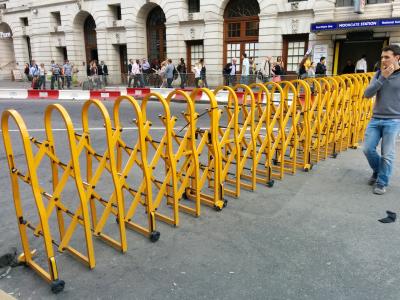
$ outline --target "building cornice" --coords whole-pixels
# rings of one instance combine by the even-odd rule
[[[36,8],[36,9],[46,7],[57,6],[63,4],[61,5],[72,4],[76,4],[80,1],[74,0],[64,0],[62,3],[54,1],[42,3],[43,4],[33,5],[29,4],[27,5],[23,5],[18,7],[8,8],[3,11],[3,14],[10,14],[22,12],[29,11]]]

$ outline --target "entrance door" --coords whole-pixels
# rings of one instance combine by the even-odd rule
[[[147,20],[147,37],[148,55],[148,59],[150,63],[154,63],[154,60],[157,60],[161,62],[166,59],[166,51],[167,47],[166,42],[166,28],[165,24],[166,20],[165,15],[161,7],[157,6],[149,14]]]
[[[96,30],[96,25],[94,20],[92,16],[90,14],[86,19],[84,25],[85,48],[86,50],[86,61],[88,66],[90,61],[94,60],[98,61],[97,43]]]
[[[119,45],[120,66],[121,72],[121,82],[125,84],[127,83],[128,67],[127,47],[127,46],[128,45]]]
[[[387,44],[387,40],[380,39],[378,40],[356,41],[336,41],[340,45],[335,49],[339,49],[338,53],[335,54],[338,55],[338,61],[337,70],[339,74],[341,73],[346,64],[347,60],[351,60],[354,64],[365,54],[367,58],[368,71],[373,71],[375,64],[380,61],[382,47]]]

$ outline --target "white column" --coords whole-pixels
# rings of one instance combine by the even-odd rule
[[[209,85],[214,86],[223,84],[223,78],[222,74],[223,64],[223,19],[213,20],[206,20],[205,24],[204,35],[204,57],[205,63],[207,70],[207,80]]]

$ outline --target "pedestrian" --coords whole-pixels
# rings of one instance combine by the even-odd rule
[[[66,81],[67,87],[67,89],[71,89],[72,75],[72,65],[70,64],[68,58],[66,61],[65,59],[65,64],[63,65],[63,69],[64,77]]]
[[[316,67],[314,62],[313,61],[307,71],[307,76],[308,78],[312,78],[316,77]]]
[[[241,83],[245,85],[248,85],[249,81],[250,67],[250,63],[246,53],[243,53],[242,56],[242,70],[241,79]]]
[[[60,69],[58,65],[58,63],[57,65],[53,59],[51,62],[51,74],[52,72],[51,81],[51,90],[54,90],[55,84],[56,82],[57,84],[57,89],[61,88],[60,87]]]
[[[161,83],[160,88],[164,88],[168,86],[167,85],[166,70],[168,62],[167,61],[163,61],[161,64],[161,66],[158,72],[158,75],[161,81]]]
[[[44,63],[41,63],[39,67],[39,81],[38,88],[43,90],[46,89],[46,76],[47,72]]]
[[[158,88],[161,86],[162,82],[162,78],[160,77],[160,73],[161,67],[160,63],[158,59],[154,59],[153,61],[152,59],[151,68],[152,76],[151,76],[153,80],[152,81],[153,85]],[[150,85],[150,82],[149,83]]]
[[[150,64],[146,58],[145,57],[142,61],[142,79],[144,87],[149,85],[149,79],[151,72],[151,68]]]
[[[275,82],[280,82],[281,80],[281,75],[282,75],[281,71],[281,67],[279,63],[277,62],[273,62],[272,65],[271,73],[272,75],[272,81]]]
[[[272,58],[271,56],[267,56],[265,60],[264,65],[262,70],[263,78],[263,82],[265,83],[270,81],[271,79],[272,60]]]
[[[204,86],[203,85],[201,78],[201,72],[202,66],[199,60],[193,67],[193,72],[195,76],[195,86],[196,88],[200,88]]]
[[[140,61],[137,59],[136,59],[132,66],[132,68],[131,72],[133,76],[134,82],[133,81],[133,86],[134,88],[138,88],[142,87],[141,82],[141,76],[140,65]]]
[[[108,82],[108,68],[104,61],[102,61],[100,62],[99,71],[99,76],[101,76],[101,81],[105,88],[107,86]]]
[[[28,81],[31,81],[32,79],[30,75],[30,67],[29,63],[26,63],[24,69],[24,73]]]
[[[204,60],[202,57],[199,61],[199,62],[201,66],[200,75],[202,82],[203,87],[209,88],[208,87],[206,72],[206,67],[204,61]]]
[[[381,195],[385,193],[392,173],[396,147],[396,140],[400,130],[400,68],[399,64],[400,56],[400,47],[397,45],[390,45],[382,48],[381,61],[381,70],[376,73],[371,82],[364,93],[364,98],[370,98],[376,95],[376,99],[371,120],[366,129],[364,147],[364,153],[373,172],[372,176],[368,181],[368,185],[375,185],[373,191],[376,194]],[[376,148],[381,141],[381,152],[379,155]]]
[[[355,69],[355,66],[352,60],[350,59],[349,58],[346,62],[346,66],[343,68],[342,73],[343,74],[349,74],[354,73]]]
[[[356,74],[357,73],[366,73],[367,71],[367,65],[366,56],[364,53],[361,58],[357,61],[355,69]]]
[[[178,71],[180,75],[181,82],[180,86],[182,90],[185,87],[187,75],[186,74],[187,70],[186,69],[186,65],[183,57],[182,59],[181,57],[180,62],[177,67],[177,71]]]
[[[94,88],[95,85],[97,90],[98,87],[99,89],[98,69],[97,65],[96,60],[93,60],[90,65],[90,77],[91,83],[90,88]]]
[[[57,64],[60,70],[60,73],[59,82],[61,82],[61,86],[59,86],[59,89],[64,89],[65,83],[64,69],[62,64],[59,65]]]
[[[233,86],[236,84],[236,75],[238,66],[237,65],[237,60],[236,58],[232,58],[232,61],[229,67],[228,72],[228,85]]]
[[[132,68],[134,64],[134,63],[133,59],[129,59],[128,70],[128,88],[132,87],[131,86],[131,82],[134,81],[134,76],[132,72]]]
[[[308,69],[311,64],[312,63],[308,64],[309,57],[310,56],[306,54],[303,58],[299,64],[298,69],[298,75],[299,79],[303,79],[307,78],[307,73]],[[308,67],[306,65],[307,63]]]
[[[379,59],[375,64],[373,68],[373,72],[375,72],[379,70],[380,70],[381,66],[381,63]]]
[[[168,59],[167,62],[167,66],[165,70],[165,74],[167,81],[167,88],[172,88],[172,84],[174,77],[174,68],[175,68],[173,64],[171,59]]]
[[[36,89],[38,88],[39,78],[39,68],[35,61],[36,60],[32,60],[30,68],[30,75],[32,78],[32,86],[31,84],[32,89]]]
[[[79,69],[73,64],[72,65],[72,83],[74,87],[75,85],[75,87],[79,85],[80,84],[78,78]]]
[[[317,65],[315,70],[315,74],[317,77],[321,77],[326,76],[326,59],[323,55],[320,59],[320,60]]]

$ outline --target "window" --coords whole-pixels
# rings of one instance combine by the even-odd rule
[[[303,58],[307,50],[308,46],[308,34],[303,35],[294,35],[284,36],[283,43],[283,61],[285,65],[288,72],[296,72],[299,64]]]
[[[337,7],[352,6],[354,5],[354,0],[337,0],[336,3],[336,5]],[[393,1],[391,0],[366,0],[366,4],[372,4],[389,3]]]
[[[228,26],[228,37],[240,37],[240,27],[241,23],[229,23]]]
[[[52,12],[51,15],[53,19],[55,25],[60,26],[62,25],[61,21],[61,17],[60,12]]]
[[[187,60],[187,64],[188,72],[191,72],[192,66],[202,58],[204,58],[204,45],[202,40],[198,41],[193,41],[187,42],[187,53],[188,55]]]
[[[121,5],[119,4],[115,4],[113,5],[109,5],[110,8],[112,12],[114,19],[115,20],[121,20],[122,18],[121,9]]]
[[[257,62],[258,54],[259,17],[260,9],[257,0],[244,1],[240,0],[231,0],[227,5],[224,15],[224,65],[229,62],[234,58],[238,59],[238,66],[241,66],[241,57],[242,53],[246,53],[249,58],[254,57]]]
[[[28,18],[27,17],[23,17],[21,18],[20,19],[20,20],[23,26],[29,26]]]
[[[187,41],[186,44],[187,45],[186,50],[187,48],[186,66],[188,75],[187,78],[187,85],[190,86],[194,86],[195,82],[194,74],[192,69],[195,64],[200,60],[198,59],[204,58],[204,47],[203,40],[195,40],[193,41]]]
[[[393,1],[391,0],[367,0],[367,4],[376,4],[385,3],[389,3]]]
[[[188,0],[188,9],[189,13],[193,13],[200,12],[200,0]]]

